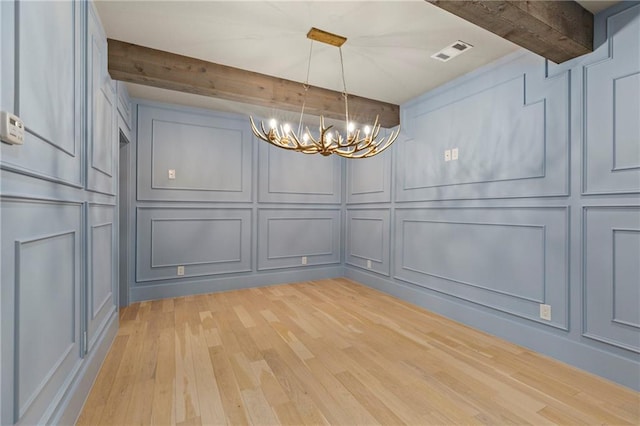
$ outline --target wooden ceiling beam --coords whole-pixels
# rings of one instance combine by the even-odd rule
[[[139,84],[229,100],[290,111],[300,112],[304,97],[304,89],[301,83],[171,53],[116,40],[108,39],[108,70],[113,79]],[[378,114],[381,127],[390,128],[399,124],[399,106],[349,94],[349,113],[357,121],[372,122]],[[323,115],[327,118],[345,119],[344,100],[341,92],[311,86],[308,90],[304,113],[317,116]]]
[[[472,1],[426,0],[428,2],[508,40],[556,63],[561,63],[593,51],[593,15],[574,1]]]

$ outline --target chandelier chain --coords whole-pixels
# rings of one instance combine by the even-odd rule
[[[311,40],[309,52],[308,66],[307,71],[305,83],[303,85],[304,91],[303,98],[303,102],[299,122],[298,131],[298,135],[300,135],[302,130],[303,117],[305,109],[308,90],[310,86],[309,85],[309,81],[311,62],[313,46],[313,40]]]
[[[341,47],[342,46],[338,47],[340,56],[341,70],[342,79],[343,85],[343,95],[345,102],[346,132],[348,138],[349,132],[349,119],[348,98],[348,94],[346,86],[346,81],[345,76],[343,56]]]

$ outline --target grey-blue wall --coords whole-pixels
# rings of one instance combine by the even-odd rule
[[[117,90],[107,73],[105,36],[95,10],[86,2],[17,2],[7,0],[0,2],[0,34],[1,46],[0,109],[18,114],[25,122],[27,133],[23,146],[0,144],[1,226],[0,359],[0,424],[72,423],[77,415],[117,329],[117,174],[117,128],[124,119],[116,105],[117,99],[127,104],[126,93]]]
[[[596,17],[596,51],[559,66],[526,51],[514,54],[402,105],[402,138],[395,143],[392,151],[366,161],[347,162],[345,275],[360,282],[386,291],[449,317],[640,390],[640,110],[640,3],[622,3]],[[540,319],[539,304],[551,305],[551,321]],[[444,162],[444,150],[458,148],[459,160]]]
[[[135,301],[280,283],[342,276],[342,206],[343,164],[339,158],[301,155],[272,147],[254,138],[246,116],[229,114],[142,101],[135,103],[137,136],[130,146],[128,194],[129,206],[127,242],[130,253],[127,280],[129,301]],[[184,276],[177,275],[179,265],[184,267]],[[169,170],[175,170],[175,179],[169,179]],[[302,264],[302,256],[307,257],[307,265]]]

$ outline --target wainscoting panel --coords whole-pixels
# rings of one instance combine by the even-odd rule
[[[408,201],[549,196],[568,195],[569,135],[569,71],[547,78],[544,60],[534,55],[520,54],[499,68],[464,79],[455,87],[417,100],[403,109],[404,136],[397,142],[396,189],[396,201]],[[444,152],[458,148],[459,160],[445,161]]]
[[[27,132],[23,145],[0,144],[2,168],[37,177],[78,187],[82,185],[81,112],[82,77],[81,42],[83,4],[79,2],[21,2],[16,7],[16,17],[15,58],[8,52],[2,56],[2,75],[15,76],[15,101],[4,99],[3,103],[14,106],[14,112],[24,120]]]
[[[274,147],[259,141],[259,167],[258,198],[259,202],[290,203],[322,203],[339,204],[341,200],[341,193],[342,171],[340,158],[336,156],[324,157],[320,155],[307,155]]]
[[[608,58],[584,67],[584,169],[583,192],[587,194],[630,193],[640,192],[640,40],[640,4],[608,17],[607,22],[608,41],[598,49],[608,51]]]
[[[100,23],[95,7],[89,7],[87,30],[87,88],[88,92],[87,109],[88,119],[87,130],[87,189],[93,191],[115,196],[116,190],[116,160],[118,141],[116,126],[117,126],[116,98],[115,85],[107,72],[107,46],[106,37]]]
[[[26,424],[38,424],[50,404],[60,398],[59,391],[75,372],[80,361],[80,277],[82,206],[78,204],[3,198],[2,203],[2,351],[3,413],[15,413],[10,423],[20,421]]]
[[[182,110],[139,105],[138,112],[138,200],[193,201],[243,201],[247,202],[251,200],[251,147],[252,141],[251,132],[246,120],[205,113],[190,113]],[[175,171],[175,178],[169,177],[169,170]]]
[[[251,209],[214,209],[181,207],[177,208],[152,208],[138,207],[137,212],[137,282],[166,279],[185,278],[239,272],[251,272]],[[178,266],[184,267],[184,275],[178,275]]]
[[[347,166],[346,170],[347,194],[347,203],[379,203],[391,201],[391,174],[392,152],[393,146],[380,154],[365,160],[350,160],[346,162]]]
[[[609,344],[640,353],[640,207],[585,207],[583,212],[584,238],[583,258],[584,264],[584,336]]]
[[[117,308],[117,265],[116,261],[117,249],[115,243],[117,239],[117,232],[115,220],[116,207],[111,205],[88,203],[87,255],[88,257],[87,266],[87,331],[88,335],[87,350],[91,351],[102,331]]]
[[[347,264],[359,267],[386,275],[390,275],[390,213],[389,209],[349,209],[347,213],[346,260]]]
[[[395,277],[405,281],[517,316],[563,329],[568,328],[568,209],[563,207],[543,208],[448,208],[396,209]],[[539,318],[539,304],[552,305],[552,321],[548,322]]]
[[[297,209],[278,210],[272,209],[259,209],[258,214],[258,270],[264,270],[307,266],[302,264],[302,257],[307,256],[307,265],[339,264],[341,256],[340,219],[340,209],[325,210]]]

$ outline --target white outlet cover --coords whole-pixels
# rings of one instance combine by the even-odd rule
[[[304,255],[301,259],[301,261],[302,265],[306,265],[307,263],[307,257],[305,256]]]
[[[367,260],[367,268],[371,269],[372,267],[372,262],[371,260]]]
[[[551,321],[551,306],[547,304],[540,304],[540,318],[549,321]]]
[[[172,179],[170,180],[176,179],[176,170],[174,169],[169,169],[168,172],[168,179]]]
[[[445,162],[447,162],[451,160],[451,150],[445,150],[444,152],[444,156]]]
[[[451,151],[451,160],[458,160],[458,155],[459,153],[458,148],[453,148]]]
[[[185,267],[183,266],[178,266],[177,269],[177,275],[180,276],[184,276],[185,272]]]

